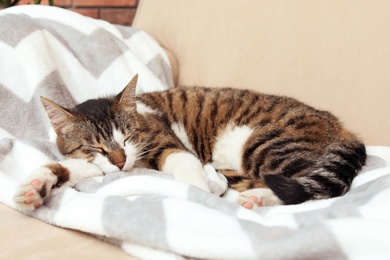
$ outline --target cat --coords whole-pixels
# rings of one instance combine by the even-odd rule
[[[354,178],[365,163],[366,153],[364,144],[353,134],[344,128],[335,116],[328,112],[317,110],[292,98],[230,88],[217,89],[198,87],[177,87],[161,92],[146,93],[136,96],[137,74],[120,94],[110,97],[88,100],[70,109],[63,108],[47,98],[40,98],[57,135],[57,148],[69,161],[44,165],[30,176],[21,187],[15,199],[20,206],[33,209],[42,205],[44,199],[50,192],[53,186],[72,185],[81,179],[100,174],[119,170],[128,171],[135,167],[142,167],[159,170],[172,175],[176,179],[185,181],[204,190],[209,191],[203,165],[210,164],[227,178],[229,187],[240,192],[237,202],[248,209],[262,206],[286,204],[296,204],[315,199],[324,199],[343,195],[347,192]],[[82,158],[86,168],[90,163],[96,167],[91,171],[81,171],[79,163],[73,162],[72,158],[76,160]]]

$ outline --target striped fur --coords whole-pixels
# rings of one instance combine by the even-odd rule
[[[345,129],[335,117],[328,112],[316,110],[292,98],[262,94],[250,91],[226,88],[218,89],[195,87],[178,87],[162,92],[145,93],[135,97],[136,77],[123,92],[114,97],[90,100],[79,105],[72,109],[63,109],[48,100],[43,101],[58,137],[57,144],[63,154],[72,158],[85,158],[93,163],[98,154],[108,158],[112,165],[118,165],[127,159],[126,144],[131,144],[136,147],[134,166],[163,170],[166,158],[170,155],[182,151],[194,152],[202,164],[218,165],[218,170],[226,176],[230,187],[240,191],[258,188],[269,187],[284,204],[296,204],[312,199],[328,198],[343,195],[349,188],[353,179],[365,163],[366,158],[365,147],[357,137]],[[235,129],[241,133],[243,140],[235,140],[232,134],[232,142],[243,143],[241,147],[230,146],[229,151],[220,151],[217,144],[224,134]],[[214,158],[217,152],[223,154],[228,152],[239,155],[239,162],[225,167]],[[123,134],[123,144],[117,144],[112,135],[114,128]]]

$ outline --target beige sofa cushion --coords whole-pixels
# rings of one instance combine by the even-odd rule
[[[226,86],[256,89],[263,92],[293,96],[318,108],[332,111],[352,130],[362,136],[368,145],[390,145],[390,121],[387,114],[390,109],[390,1],[304,0],[249,0],[244,2],[232,0],[198,0],[194,1],[172,0],[143,0],[140,5],[133,25],[146,31],[171,53],[177,66],[176,74],[178,84],[220,87]]]
[[[79,232],[55,227],[24,215],[0,203],[1,220],[0,225],[0,259],[38,259],[42,260],[61,259],[111,259],[126,260],[134,259],[127,254],[119,247],[106,243],[86,234]]]

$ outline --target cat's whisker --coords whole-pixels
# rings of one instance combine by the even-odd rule
[[[142,151],[141,153],[137,153],[136,157],[136,161],[140,160],[151,159],[155,158],[154,152],[156,152],[166,149],[163,147],[156,147],[151,149]]]
[[[143,153],[148,152],[152,149],[148,149],[146,150],[144,149],[150,145],[151,144],[146,143],[145,144],[137,145],[136,147],[139,154],[139,152]]]
[[[145,156],[145,157],[140,156],[142,157],[136,157],[136,161],[140,161],[143,160],[148,159],[150,158]]]
[[[146,147],[150,145],[149,143],[141,143],[140,145],[136,145],[138,150],[142,150]]]
[[[145,154],[138,155],[136,156],[136,160],[152,159],[155,158],[154,156],[148,153],[143,153]]]
[[[140,153],[138,153],[139,155],[148,154],[153,153],[151,152],[155,152],[166,149],[163,147],[154,147],[156,148],[152,148],[148,150],[145,150]]]

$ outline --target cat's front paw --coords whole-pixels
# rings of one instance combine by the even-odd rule
[[[224,193],[225,193],[228,188],[228,182],[226,178],[223,174],[217,172],[213,166],[207,163],[204,167],[204,171],[206,175],[207,179],[207,183],[211,193],[216,194],[214,195],[220,196]]]
[[[14,196],[14,200],[20,208],[25,209],[33,210],[39,207],[43,204],[44,199],[48,196],[53,187],[53,186],[57,184],[58,180],[57,176],[53,174],[51,170],[45,167],[40,167],[31,174],[19,187],[16,192]]]
[[[259,208],[260,207],[267,206],[282,205],[283,203],[273,192],[271,189],[265,188],[255,188],[257,189],[253,189],[245,191],[240,193],[238,198],[236,200],[237,203],[246,208],[251,209]]]

